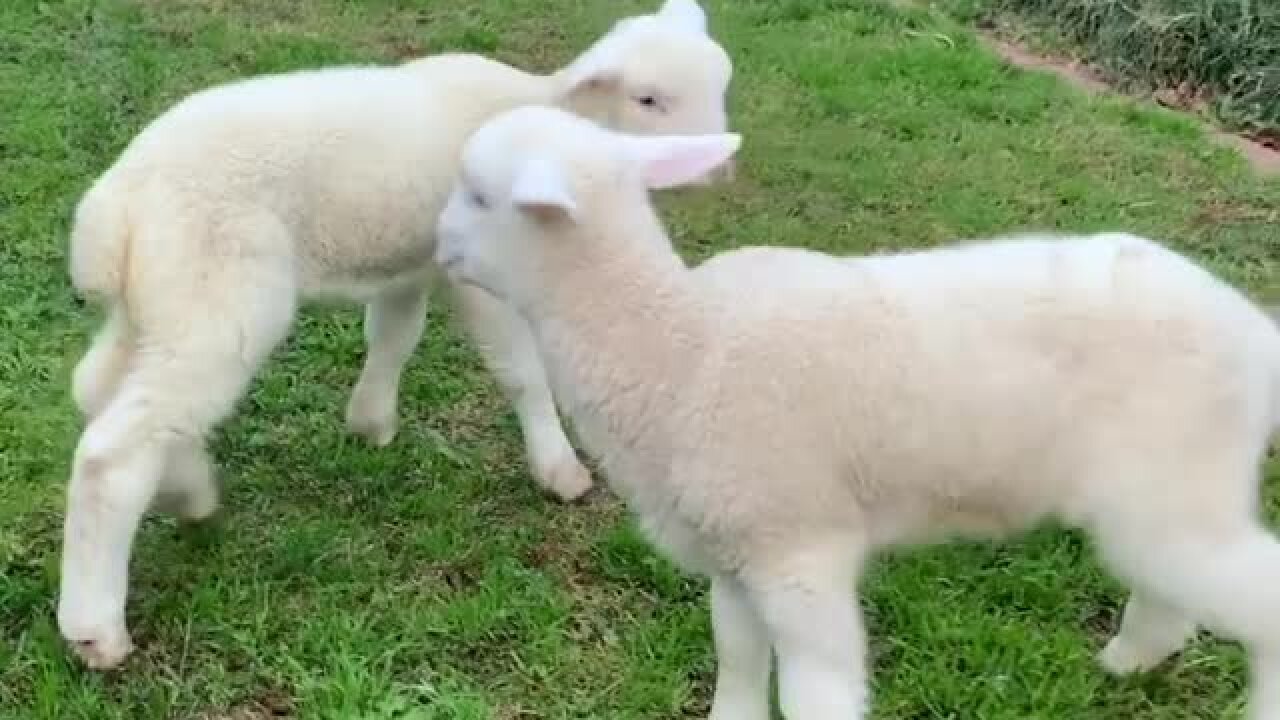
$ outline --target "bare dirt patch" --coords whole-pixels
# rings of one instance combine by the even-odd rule
[[[1040,55],[1012,42],[984,33],[982,37],[988,46],[1010,64],[1023,68],[1050,72],[1069,84],[1090,93],[1099,94],[1114,92],[1113,88],[1088,66],[1075,60]],[[1264,176],[1280,176],[1280,141],[1273,138],[1255,138],[1227,132],[1206,124],[1205,131],[1214,141],[1237,150],[1257,173]],[[1154,99],[1162,105],[1174,109],[1184,109],[1195,106],[1202,100],[1172,90],[1164,93],[1156,93]]]

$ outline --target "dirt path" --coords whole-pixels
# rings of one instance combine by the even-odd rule
[[[1110,86],[1088,67],[1076,62],[1041,56],[1010,42],[985,34],[983,38],[991,48],[1009,63],[1019,67],[1051,72],[1070,84],[1091,93],[1108,93],[1113,92]],[[1264,176],[1280,176],[1280,152],[1253,140],[1206,125],[1206,133],[1216,142],[1234,148],[1242,154],[1255,171]]]

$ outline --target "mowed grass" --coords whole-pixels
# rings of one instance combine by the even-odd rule
[[[14,1],[0,4],[0,637],[0,718],[367,718],[371,719],[700,718],[707,712],[714,667],[703,581],[684,577],[647,548],[610,494],[567,508],[543,498],[528,476],[513,418],[441,305],[404,381],[402,433],[383,451],[344,436],[341,413],[363,356],[358,310],[311,308],[213,443],[225,486],[225,511],[213,526],[190,531],[161,516],[146,521],[135,544],[129,618],[139,649],[121,671],[101,675],[83,671],[64,648],[53,624],[64,486],[80,423],[68,397],[68,375],[99,318],[70,291],[64,267],[67,223],[77,196],[141,127],[169,104],[198,87],[251,74],[343,62],[385,62],[432,51],[471,49],[546,71],[567,60],[620,15],[653,7],[641,1],[338,2],[334,0]],[[967,32],[932,12],[850,0],[720,0],[710,5],[713,27],[737,62],[731,114],[746,138],[737,184],[660,198],[673,235],[690,261],[741,244],[791,244],[849,253],[886,251],[1022,229],[1126,229],[1163,238],[1258,296],[1280,296],[1280,185],[1253,180],[1237,158],[1205,142],[1191,122],[1121,100],[1088,98],[1049,78],[1005,68]],[[1239,647],[1204,636],[1158,673],[1122,682],[1105,677],[1091,658],[1114,627],[1124,590],[1106,576],[1082,535],[1049,528],[1007,544],[970,543],[900,552],[872,566],[863,597],[873,648],[875,718],[1017,719],[1238,718],[1245,678]]]

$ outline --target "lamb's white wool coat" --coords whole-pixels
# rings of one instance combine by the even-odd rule
[[[780,698],[785,716],[799,720],[847,720],[864,716],[869,702],[862,625],[851,593],[868,554],[886,546],[1009,533],[1052,517],[1089,531],[1109,568],[1134,589],[1118,632],[1100,658],[1115,673],[1149,668],[1178,649],[1199,623],[1246,642],[1255,673],[1251,718],[1280,720],[1280,546],[1258,517],[1259,462],[1269,437],[1280,424],[1280,331],[1237,291],[1157,242],[1122,233],[1069,236],[1030,235],[894,255],[847,259],[790,247],[728,251],[690,270],[674,252],[647,198],[646,187],[678,184],[735,151],[732,137],[639,139],[595,128],[551,108],[526,108],[501,115],[476,132],[465,147],[459,184],[440,221],[438,259],[455,279],[485,288],[518,308],[530,323],[556,392],[615,489],[629,502],[655,543],[685,566],[712,576],[713,623],[720,666],[713,720],[766,720],[770,648],[778,653]]]
[[[207,431],[229,414],[256,370],[287,332],[302,298],[330,296],[366,302],[367,357],[347,410],[348,427],[382,445],[396,434],[399,374],[422,334],[429,287],[433,280],[434,227],[456,172],[463,139],[489,115],[524,104],[558,104],[609,126],[645,133],[724,131],[725,97],[732,70],[727,53],[707,34],[705,17],[694,0],[670,0],[656,13],[624,19],[579,58],[551,76],[534,75],[476,55],[442,54],[391,67],[343,67],[262,77],[209,89],[188,97],[146,127],[85,194],[77,209],[70,246],[70,272],[77,289],[107,305],[109,318],[74,373],[74,397],[89,421],[76,453],[68,496],[59,626],[93,667],[116,665],[131,648],[124,617],[130,543],[139,519],[156,496],[185,517],[202,518],[213,512],[218,499],[203,441]],[[545,488],[568,500],[587,492],[592,481],[565,436],[529,332],[517,315],[480,290],[457,289],[465,322],[518,411],[534,475]]]

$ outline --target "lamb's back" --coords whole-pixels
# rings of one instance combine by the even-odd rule
[[[809,472],[825,473],[841,486],[769,497],[771,507],[817,498],[833,507],[844,490],[849,502],[898,508],[898,519],[912,507],[920,523],[941,508],[993,525],[1069,510],[1056,504],[1071,496],[1103,448],[1130,446],[1133,452],[1154,452],[1177,443],[1208,442],[1247,427],[1261,400],[1250,400],[1257,378],[1232,379],[1258,366],[1238,325],[1253,326],[1247,301],[1188,261],[1141,237],[1114,235],[1076,238],[1029,237],[886,256],[839,258],[806,251],[764,248],[728,252],[696,269],[721,310],[721,352],[707,376],[714,390],[703,402],[716,408],[728,442],[740,442],[755,460],[775,456],[807,459]]]
[[[428,263],[432,252],[431,231],[457,170],[458,150],[466,136],[490,114],[516,103],[537,99],[545,87],[538,78],[479,55],[440,55],[396,66],[350,66],[263,76],[215,87],[188,96],[137,135],[102,181],[135,206],[131,214],[142,215],[147,205],[181,206],[191,227],[216,226],[227,213],[268,211],[289,229],[299,250],[303,284],[319,290],[369,280],[376,282]],[[170,200],[157,204],[157,193]]]

